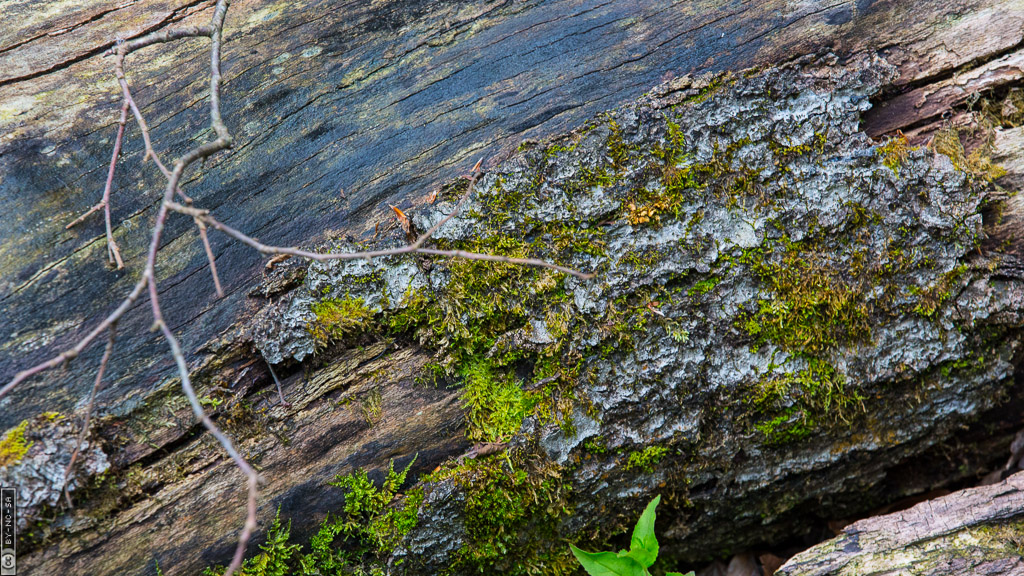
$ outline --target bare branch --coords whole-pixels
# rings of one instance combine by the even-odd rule
[[[392,249],[344,253],[322,253],[308,251],[296,248],[265,245],[257,240],[217,220],[207,211],[169,202],[168,206],[171,210],[197,218],[212,228],[216,229],[266,254],[285,254],[318,261],[366,259],[412,253],[416,253],[450,257],[508,263],[547,268],[571,275],[581,279],[592,279],[594,274],[585,273],[537,259],[500,256],[457,250],[447,250],[424,248],[416,248],[414,244]]]
[[[85,220],[88,216],[102,208],[104,209],[105,217],[107,243],[109,260],[116,264],[118,270],[124,267],[117,245],[113,238],[110,205],[110,197],[116,165],[121,149],[129,105],[125,100],[122,106],[119,124],[102,200],[81,216],[67,225],[66,230]]]
[[[219,279],[214,256],[206,232],[207,226],[201,221],[197,219],[195,221],[207,256],[216,292],[219,298],[224,298],[224,293]]]
[[[54,368],[76,357],[98,336],[103,333],[123,316],[141,294],[146,286],[146,279],[144,275],[136,284],[133,289],[118,307],[75,345],[50,359],[25,370],[18,372],[10,382],[0,389],[0,400],[4,397],[9,391],[28,378],[43,371]]]
[[[160,304],[156,268],[158,251],[168,215],[172,211],[193,217],[199,232],[218,296],[224,295],[206,229],[212,227],[266,254],[301,257],[316,261],[381,257],[413,253],[544,267],[585,279],[594,276],[536,259],[516,258],[463,251],[426,248],[424,244],[460,211],[472,192],[481,172],[482,158],[473,168],[469,186],[452,211],[409,245],[394,249],[334,254],[324,254],[288,247],[269,246],[217,220],[208,211],[191,207],[192,201],[180,187],[181,178],[190,164],[232,147],[233,139],[223,120],[221,112],[221,54],[223,26],[230,0],[217,0],[210,24],[177,28],[155,33],[126,42],[119,40],[109,54],[115,54],[114,70],[123,98],[119,127],[102,201],[69,225],[70,228],[101,208],[105,208],[109,255],[121,269],[123,263],[112,234],[110,199],[114,172],[120,152],[129,109],[139,126],[145,146],[144,160],[151,158],[166,179],[166,185],[152,232],[143,272],[133,288],[117,308],[72,347],[44,362],[20,372],[0,390],[0,399],[25,379],[76,357],[101,334],[106,331],[109,337],[90,396],[84,424],[65,474],[65,495],[70,506],[67,484],[81,446],[84,442],[95,400],[113,349],[117,323],[147,288],[154,328],[161,330],[177,369],[183,391],[195,415],[247,478],[247,496],[246,517],[233,558],[223,576],[230,576],[240,569],[248,542],[257,525],[257,502],[260,477],[205,411],[191,383],[188,365],[179,342],[164,318]],[[217,137],[189,151],[175,161],[172,170],[163,164],[153,146],[148,124],[133,97],[124,70],[125,59],[128,54],[143,47],[190,37],[210,37],[210,124]],[[282,403],[287,406],[279,378],[268,363]],[[179,196],[185,204],[174,202],[175,196]]]
[[[68,488],[72,471],[78,455],[88,433],[95,400],[101,386],[103,376],[112,352],[116,337],[116,322],[110,325],[108,333],[108,342],[101,360],[87,406],[83,423],[69,462],[64,472],[64,494],[69,507],[73,507]]]
[[[278,391],[282,406],[291,406],[290,402],[287,402],[284,396],[281,383],[273,369],[273,368],[269,361],[266,360],[264,355],[264,360],[267,365],[269,371],[276,385]]]
[[[118,43],[115,65],[115,73],[122,91],[122,96],[129,106],[138,124],[143,138],[145,149],[144,159],[151,158],[166,178],[170,178],[170,172],[160,160],[152,144],[149,128],[131,93],[124,71],[124,60],[127,53],[125,43]],[[192,200],[179,188],[176,190],[184,202],[191,204]]]
[[[125,54],[127,54],[144,47],[159,43],[163,43],[191,37],[209,37],[212,33],[212,27],[209,25],[201,26],[190,26],[164,30],[125,42]],[[113,55],[117,53],[117,46],[105,52],[104,55]]]
[[[412,246],[417,249],[438,230],[460,212],[463,205],[471,195],[474,190],[475,185],[479,177],[482,164],[484,159],[482,158],[477,161],[473,168],[467,189],[451,212],[435,224],[416,240]]]

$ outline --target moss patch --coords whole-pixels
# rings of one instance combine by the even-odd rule
[[[361,298],[329,298],[314,303],[310,309],[316,317],[308,323],[307,329],[319,350],[325,347],[332,341],[339,341],[362,330],[373,316],[373,312],[367,308]]]

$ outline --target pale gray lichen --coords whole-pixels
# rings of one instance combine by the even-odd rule
[[[62,496],[66,483],[69,492],[73,492],[86,486],[89,479],[108,470],[110,466],[107,456],[95,438],[88,436],[80,447],[74,470],[69,478],[64,477],[78,438],[79,432],[74,420],[55,413],[46,413],[28,421],[23,432],[26,443],[31,443],[26,453],[6,466],[0,466],[0,485],[17,489],[18,505],[18,529],[23,529],[30,523],[41,519],[40,514],[45,508],[57,505]]]
[[[509,244],[578,270],[597,272],[597,279],[559,278],[549,290],[544,271],[517,280],[512,325],[480,339],[492,345],[480,354],[512,373],[517,366],[501,363],[512,343],[537,367],[549,353],[567,363],[578,358],[570,409],[554,401],[550,412],[530,414],[511,444],[518,451],[533,451],[559,467],[576,516],[548,516],[559,536],[550,546],[559,546],[583,533],[611,535],[626,509],[638,512],[654,492],[666,492],[665,508],[676,518],[664,534],[664,549],[686,559],[794,534],[793,511],[828,499],[837,514],[870,504],[872,488],[891,466],[947,438],[963,421],[997,405],[1020,350],[1019,326],[1022,286],[992,277],[984,262],[972,260],[980,233],[984,184],[955,169],[949,159],[924,149],[908,149],[898,171],[889,167],[877,144],[859,130],[860,114],[870,107],[869,97],[893,78],[894,69],[878,59],[842,66],[806,61],[739,76],[676,80],[548,146],[524,150],[484,176],[465,209],[435,235],[443,246],[484,249]],[[458,263],[436,259],[429,267],[413,258],[315,264],[272,328],[257,336],[257,344],[271,362],[306,358],[315,350],[306,328],[312,304],[323,298],[358,297],[374,312],[399,313],[417,293],[447,314],[462,314],[451,324],[431,325],[439,358],[450,354],[460,327],[488,328],[461,299],[494,295],[465,294],[455,282]],[[431,483],[419,526],[408,535],[402,570],[424,574],[465,561],[475,542],[455,525],[468,489],[451,478]],[[424,231],[453,208],[457,190],[412,219]],[[628,455],[654,445],[664,448],[648,471],[625,467]],[[603,450],[588,455],[584,439],[601,437]],[[510,553],[499,560],[507,568],[529,560]],[[541,377],[517,375],[525,389]]]

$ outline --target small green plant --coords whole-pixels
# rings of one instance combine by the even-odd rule
[[[266,542],[258,548],[263,551],[254,558],[246,559],[239,573],[242,576],[286,576],[292,573],[290,559],[299,553],[301,545],[289,543],[290,529],[290,522],[286,525],[282,525],[280,518],[280,508],[277,513],[268,533]],[[201,576],[219,576],[223,574],[225,569],[221,567],[211,567],[204,570]],[[162,576],[159,565],[157,565],[158,576]]]
[[[659,550],[659,546],[654,532],[655,510],[660,501],[660,494],[644,510],[633,531],[629,551],[622,550],[617,553],[609,551],[592,553],[581,550],[570,544],[570,550],[590,576],[650,576],[648,569],[656,561]],[[675,572],[667,572],[665,576],[693,576],[693,571],[685,575]]]

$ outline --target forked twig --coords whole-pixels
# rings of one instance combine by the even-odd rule
[[[121,150],[129,106],[128,101],[123,101],[117,133],[102,200],[85,213],[67,225],[65,229],[69,229],[85,220],[88,216],[102,208],[104,209],[105,215],[106,233],[109,259],[121,270],[124,266],[117,245],[113,237],[110,204],[110,197],[117,161]]]
[[[482,160],[474,165],[469,187],[452,211],[408,245],[393,249],[349,253],[325,254],[293,248],[266,245],[214,218],[209,211],[191,207],[192,201],[180,187],[181,177],[190,165],[232,146],[232,137],[223,120],[220,108],[220,90],[222,79],[220,65],[224,21],[230,0],[217,0],[210,24],[171,29],[128,41],[119,40],[107,54],[115,55],[114,69],[123,99],[118,132],[102,201],[69,225],[70,228],[101,208],[106,210],[108,253],[119,269],[124,266],[113,238],[110,211],[110,196],[114,171],[120,151],[129,109],[139,127],[145,146],[143,161],[151,158],[167,181],[152,232],[143,272],[131,291],[114,310],[74,345],[51,359],[19,372],[0,391],[1,399],[20,383],[31,377],[75,358],[101,334],[107,332],[109,337],[90,396],[83,427],[65,473],[64,493],[70,506],[67,484],[80,448],[87,434],[93,406],[114,346],[116,324],[144,292],[148,292],[154,328],[160,330],[168,345],[176,366],[183,390],[196,417],[217,441],[248,480],[246,519],[232,560],[223,576],[230,576],[240,569],[248,542],[257,524],[258,474],[205,412],[191,382],[188,366],[179,342],[165,320],[160,304],[156,271],[157,255],[168,214],[173,211],[192,217],[199,231],[218,296],[224,295],[206,229],[212,227],[265,254],[291,255],[317,261],[368,258],[415,253],[543,267],[586,279],[594,276],[537,259],[500,256],[463,251],[428,248],[423,245],[458,213],[471,194],[480,175]],[[124,70],[125,59],[128,54],[143,47],[190,37],[210,37],[210,124],[216,135],[215,139],[189,151],[175,161],[171,170],[162,162],[153,146],[148,125],[131,92]],[[277,385],[280,397],[285,404],[280,382],[271,366],[270,371]],[[173,201],[179,196],[185,204]]]

